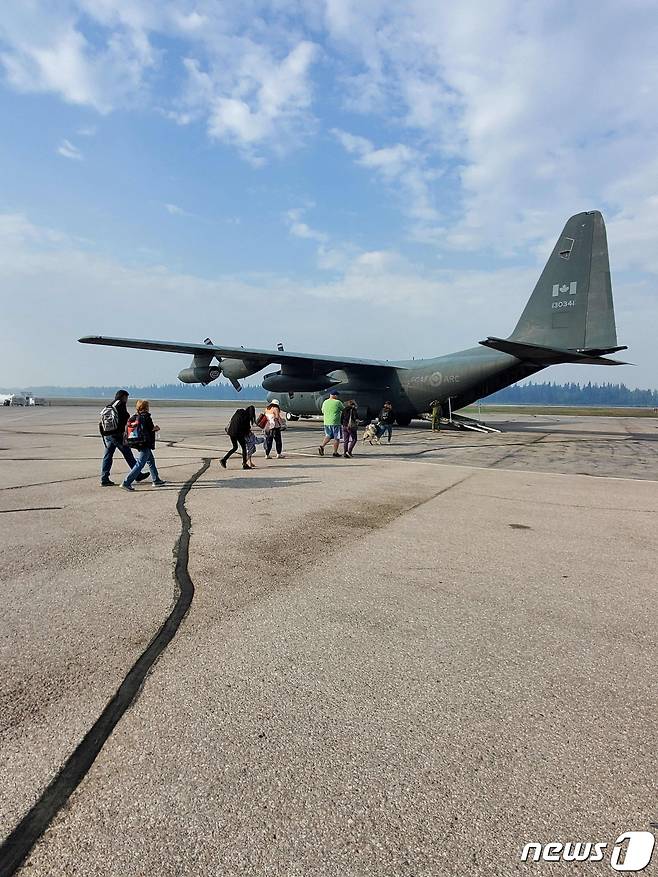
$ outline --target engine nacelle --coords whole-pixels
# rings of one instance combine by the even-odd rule
[[[323,390],[338,382],[327,375],[311,375],[305,374],[283,373],[280,371],[267,374],[262,382],[263,388],[269,391],[278,393],[291,392],[310,392]]]
[[[236,359],[221,359],[221,371],[229,381],[235,381],[241,378],[247,377],[259,371],[262,367],[261,363],[248,360]]]
[[[189,384],[196,383],[200,383],[204,386],[220,377],[222,371],[219,366],[198,366],[184,369],[178,374],[178,378],[181,382]]]

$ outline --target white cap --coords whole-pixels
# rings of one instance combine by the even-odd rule
[[[276,405],[280,407],[280,403],[279,400],[276,399],[272,399],[269,404],[272,405]]]

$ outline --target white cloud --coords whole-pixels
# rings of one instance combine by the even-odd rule
[[[188,217],[192,217],[193,215],[179,206],[171,203],[165,203],[163,206],[170,215]]]
[[[355,246],[349,243],[332,241],[330,236],[326,233],[311,227],[304,220],[304,216],[308,209],[314,205],[307,207],[290,209],[286,212],[284,219],[288,227],[289,233],[294,237],[315,242],[316,246],[316,263],[319,270],[336,272],[345,270],[355,256],[356,250]]]
[[[658,147],[656,116],[658,16],[655,5],[638,0],[626,4],[601,0],[594,16],[589,5],[529,4],[519,0],[466,0],[458,5],[412,0],[387,5],[372,0],[251,0],[229,6],[209,0],[185,3],[161,0],[33,0],[6,5],[0,24],[0,59],[10,86],[23,91],[47,91],[104,113],[145,100],[166,62],[167,93],[150,92],[150,103],[182,123],[202,119],[212,140],[235,146],[253,165],[262,166],[271,152],[281,153],[304,142],[324,123],[328,129],[352,124],[336,117],[335,98],[379,127],[377,135],[352,140],[343,130],[340,140],[363,168],[397,192],[413,240],[470,251],[490,246],[503,253],[520,252],[542,240],[573,211],[601,207],[610,218],[637,215],[632,186],[621,185],[625,177],[643,176],[651,193],[658,190],[654,162]],[[648,236],[653,252],[658,251],[658,228]],[[167,40],[166,55],[155,47]]]
[[[285,216],[289,229],[290,234],[296,237],[315,241],[321,243],[327,242],[328,236],[324,233],[313,229],[301,220],[306,209],[302,208],[295,208],[287,211]]]
[[[434,204],[434,196],[432,186],[437,176],[437,171],[428,169],[425,165],[425,158],[421,152],[405,144],[399,143],[392,146],[377,148],[366,138],[354,135],[334,128],[333,133],[349,154],[356,155],[357,164],[376,174],[388,185],[399,188],[403,210],[414,222],[414,226],[419,235],[430,226],[439,220],[440,215]]]
[[[313,127],[313,118],[309,111],[312,99],[311,68],[318,54],[317,45],[302,39],[280,57],[275,49],[247,37],[222,39],[211,50],[206,47],[207,62],[203,63],[197,58],[187,57],[182,60],[186,77],[183,95],[172,115],[180,124],[187,124],[196,119],[206,119],[209,136],[214,140],[233,144],[254,166],[264,165],[263,152],[272,151],[281,153],[303,141]]]
[[[196,95],[192,94],[191,105],[201,102],[208,113],[208,132],[213,139],[232,143],[250,156],[258,157],[257,149],[262,146],[278,149],[286,148],[290,141],[303,137],[303,123],[309,124],[307,112],[311,102],[310,68],[317,53],[317,47],[311,42],[301,41],[280,60],[262,46],[250,45],[239,58],[236,67],[229,71],[224,67],[220,70],[216,65],[203,73],[196,62],[188,62],[187,67],[191,84],[198,87]]]
[[[66,158],[81,161],[84,157],[80,150],[68,140],[64,139],[56,150],[58,154]]]
[[[0,29],[0,63],[10,84],[17,90],[55,93],[70,103],[91,107],[104,114],[118,107],[132,106],[146,98],[164,54],[154,46],[161,37],[177,40],[183,48],[180,60],[174,57],[175,49],[169,48],[168,57],[185,75],[178,100],[162,109],[183,124],[197,118],[205,119],[210,138],[236,145],[253,164],[263,164],[262,151],[283,151],[303,141],[313,127],[311,70],[320,53],[317,45],[289,24],[293,10],[285,4],[247,3],[228,12],[216,2],[200,2],[196,8],[181,9],[181,3],[128,0],[120,4],[106,0],[35,0],[4,11]],[[151,100],[160,108],[160,99],[153,94]]]
[[[621,6],[611,0],[597,4],[595,17],[589,5],[529,4],[514,0],[490,4],[469,0],[456,6],[416,0],[391,6],[328,0],[326,22],[330,38],[352,59],[351,68],[342,64],[343,78],[350,95],[350,106],[388,117],[390,123],[406,128],[405,139],[416,138],[428,167],[443,167],[459,200],[452,210],[451,231],[441,240],[457,249],[476,249],[489,245],[509,254],[543,238],[571,213],[584,209],[623,209],[630,206],[605,202],[612,186],[632,168],[655,194],[658,187],[653,161],[658,145],[654,106],[658,82],[655,47],[658,36],[658,12],[649,4],[637,2]],[[658,251],[658,227],[654,226],[651,250]]]
[[[0,55],[9,83],[19,91],[55,93],[69,103],[92,107],[100,113],[108,113],[116,106],[134,100],[141,87],[146,69],[155,63],[155,55],[144,31],[127,29],[120,20],[112,22],[114,26],[103,34],[104,39],[92,42],[83,32],[79,23],[82,10],[74,2],[55,1],[51,4],[42,3],[18,4],[3,11],[3,20],[0,26],[0,41],[5,47]],[[97,7],[92,7],[88,14],[101,23]]]
[[[456,5],[410,0],[388,5],[374,0],[252,0],[228,5],[209,0],[34,0],[6,4],[0,22],[0,61],[8,84],[18,90],[49,92],[70,103],[105,113],[145,101],[182,123],[200,120],[213,140],[233,146],[257,167],[273,152],[280,154],[340,125],[339,141],[362,169],[395,193],[412,241],[425,243],[439,251],[492,249],[504,257],[528,253],[554,235],[569,214],[584,209],[601,208],[624,247],[615,257],[641,271],[657,271],[658,124],[656,120],[658,13],[654,3],[600,0],[593,15],[590,4],[529,4],[520,0],[468,0]],[[338,247],[311,235],[322,234],[301,220],[297,233],[316,241],[325,264],[344,263]],[[362,113],[362,125],[340,115],[339,101],[353,113]],[[344,129],[366,131],[368,137],[357,137]]]

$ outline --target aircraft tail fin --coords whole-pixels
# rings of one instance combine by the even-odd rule
[[[617,348],[617,340],[605,224],[600,212],[592,211],[574,215],[567,222],[513,332],[508,340],[512,342],[528,343],[562,351],[595,352],[611,352]]]

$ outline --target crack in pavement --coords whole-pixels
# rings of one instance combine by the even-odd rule
[[[0,877],[11,877],[15,874],[55,817],[84,778],[116,726],[139,693],[147,675],[173,638],[191,606],[194,595],[194,585],[188,571],[191,520],[185,505],[186,497],[197,480],[210,466],[210,458],[203,458],[203,463],[185,483],[179,493],[176,506],[181,522],[181,532],[173,550],[175,563],[174,578],[179,592],[174,607],[145,650],[129,670],[115,694],[94,724],[32,807],[0,846]]]
[[[0,510],[0,514],[7,514],[21,512],[26,512],[46,510],[61,510],[64,508],[60,506],[46,506],[44,507],[32,507],[28,508],[14,509]]]

